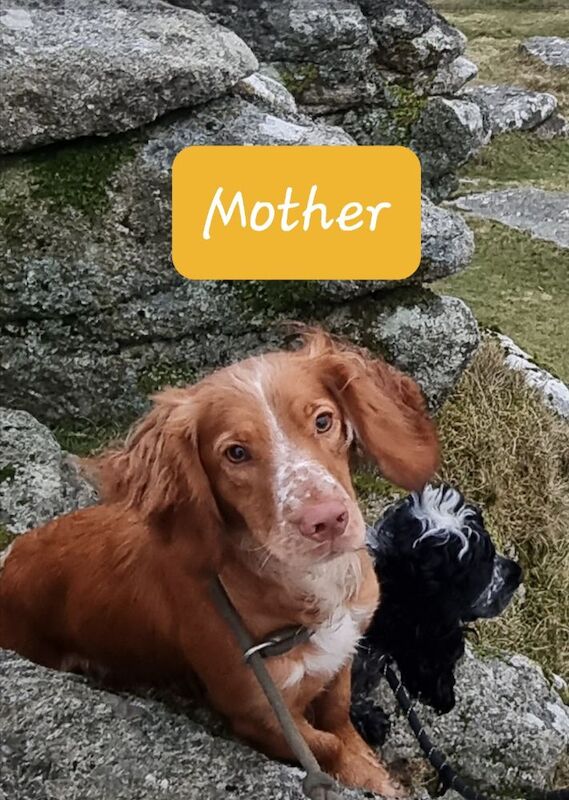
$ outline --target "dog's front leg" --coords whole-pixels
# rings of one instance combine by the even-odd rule
[[[289,761],[296,761],[296,757],[290,748],[284,736],[279,723],[273,715],[261,719],[251,715],[230,719],[233,732],[249,742],[262,752],[274,758]],[[332,774],[330,767],[337,762],[342,744],[338,737],[332,733],[315,729],[301,714],[293,714],[294,723],[323,770]]]
[[[315,727],[319,730],[333,734],[340,741],[341,745],[331,766],[330,771],[339,781],[347,785],[369,789],[390,798],[400,798],[406,796],[403,787],[391,777],[385,766],[379,762],[375,754],[364,741],[353,726],[350,717],[351,687],[351,664],[347,664],[312,703]]]

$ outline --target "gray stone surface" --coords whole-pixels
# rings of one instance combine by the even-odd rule
[[[283,117],[298,117],[297,105],[294,96],[287,90],[285,86],[274,77],[261,72],[257,72],[237,82],[233,91],[244,99],[258,106],[272,114]]]
[[[16,534],[46,522],[54,517],[94,502],[96,497],[94,490],[80,474],[76,461],[62,450],[51,432],[25,411],[0,408],[0,526]]]
[[[432,95],[452,95],[460,91],[464,86],[468,82],[476,77],[478,73],[478,69],[477,65],[464,56],[459,56],[451,62],[442,66],[434,75],[428,86],[428,93]],[[417,79],[415,79],[415,85],[417,85]]]
[[[569,121],[558,112],[554,112],[548,119],[537,127],[533,129],[533,134],[542,139],[548,141],[552,139],[565,138],[569,138]]]
[[[195,105],[222,94],[241,78],[255,70],[258,63],[249,48],[232,32],[210,24],[204,16],[172,7],[157,0],[66,0],[62,3],[55,0],[0,0],[0,71],[2,75],[2,99],[0,105],[0,152],[11,152],[51,142],[96,133],[107,133],[128,130],[155,119],[166,111]]]
[[[463,93],[466,98],[484,107],[487,111],[491,126],[492,136],[512,130],[530,130],[537,127],[552,115],[557,107],[557,99],[552,95],[547,93],[532,91],[518,87],[506,85],[488,85],[472,87]]]
[[[550,788],[556,775],[568,767],[569,729],[569,708],[550,684],[537,664],[519,655],[488,657],[479,657],[468,651],[457,671],[457,706],[448,714],[438,717],[430,710],[418,703],[417,710],[426,723],[436,743],[449,757],[450,763],[481,790],[493,795],[509,797],[525,796],[529,787]],[[398,756],[416,764],[420,758],[420,752],[403,718],[399,717],[384,748],[384,753],[388,761]],[[384,684],[380,691],[382,703],[390,709],[394,707],[392,696]]]
[[[187,382],[210,368],[281,339],[269,330],[280,317],[325,319],[333,305],[384,288],[385,284],[313,282],[262,289],[253,283],[203,283],[186,281],[175,272],[169,260],[170,201],[170,164],[176,153],[189,144],[350,144],[345,132],[306,120],[284,119],[238,97],[225,97],[147,128],[144,134],[67,145],[11,160],[0,189],[0,261],[3,279],[0,289],[0,366],[3,374],[3,403],[27,409],[46,422],[85,418],[95,421],[130,418],[144,410],[148,392],[169,382]],[[457,271],[470,259],[473,238],[460,216],[425,202],[423,223],[424,259],[418,279],[434,278]]]
[[[295,96],[298,102],[308,109],[319,112],[349,106],[373,99],[381,90],[382,81],[375,64],[377,46],[372,37],[369,24],[357,3],[352,0],[279,0],[278,4],[270,0],[239,0],[233,3],[226,0],[174,0],[175,4],[207,13],[213,19],[230,27],[249,44],[259,59],[271,62],[279,71],[284,82]]]
[[[548,67],[569,69],[569,39],[555,36],[550,37],[542,36],[536,36],[523,41],[520,46],[521,52],[534,57],[540,61]]]
[[[176,800],[219,800],[228,796],[264,800],[301,800],[301,771],[270,760],[227,737],[218,721],[189,703],[175,698],[155,698],[113,693],[94,687],[80,678],[37,667],[5,651],[0,652],[0,798],[8,800],[66,800],[76,797],[86,800],[155,800],[156,796]],[[457,705],[452,713],[438,718],[419,704],[419,712],[431,729],[438,744],[447,752],[454,766],[481,789],[503,797],[521,793],[528,787],[548,788],[566,758],[569,741],[569,710],[535,664],[520,656],[478,658],[469,653],[458,670]],[[422,769],[421,755],[404,719],[397,718],[382,753],[389,763],[396,763],[399,771],[415,777]],[[395,709],[391,693],[384,684],[380,691],[381,703],[390,710]],[[363,800],[366,793],[343,789],[344,800]],[[411,793],[412,800],[429,800],[426,792],[420,788]]]
[[[453,387],[477,348],[480,340],[478,325],[468,306],[458,298],[437,295],[425,290],[400,290],[378,300],[375,306],[363,301],[340,307],[326,319],[327,326],[372,349],[381,352],[402,369],[416,378],[425,390],[432,408],[438,408]]]
[[[425,95],[453,96],[477,73],[477,67],[463,56],[466,38],[423,0],[278,0],[170,0],[176,4],[205,12],[214,20],[230,27],[248,43],[263,63],[262,68],[277,70],[280,79],[295,97],[302,110],[342,126],[361,144],[415,144],[412,128],[419,118]],[[454,187],[452,171],[471,156],[485,140],[482,131],[475,131],[473,118],[464,107],[449,120],[448,109],[428,106],[420,122],[422,140],[417,140],[420,156],[427,148],[434,147],[434,159],[426,159],[425,191],[435,200],[446,197]],[[432,169],[448,153],[450,157],[442,173]]]
[[[537,390],[547,405],[560,415],[569,419],[569,387],[560,380],[534,362],[530,355],[517,346],[513,340],[506,336],[497,333],[496,337],[504,350],[505,356],[505,362],[510,368],[521,372],[528,385]]]
[[[457,273],[469,263],[474,251],[474,235],[458,214],[450,215],[448,209],[444,209],[423,198],[422,209],[422,246],[423,270],[420,274],[422,281],[431,281]]]
[[[481,149],[489,141],[490,135],[489,121],[486,114],[478,104],[465,99],[449,99],[441,97],[435,97],[429,99],[418,120],[412,128],[410,146],[421,159],[424,189],[436,193],[436,183],[447,176],[452,176],[455,170]]]
[[[569,248],[569,193],[547,191],[531,187],[522,187],[471,194],[457,199],[451,204],[461,210],[470,212],[475,216],[497,221],[517,229],[529,232],[533,237],[552,242],[563,248]]]
[[[180,701],[166,704],[154,699],[115,694],[95,688],[79,678],[37,667],[5,651],[0,652],[0,799],[5,800],[125,800],[221,800],[228,797],[246,800],[303,800],[301,771],[270,760],[239,743],[215,735],[192,717],[193,709]],[[364,800],[364,793],[344,789],[342,796],[349,800]]]
[[[465,48],[466,40],[463,34],[451,25],[427,3],[422,0],[358,0],[370,22],[371,28],[378,45],[378,59],[386,66],[400,73],[411,74],[423,69],[449,63],[462,54]]]

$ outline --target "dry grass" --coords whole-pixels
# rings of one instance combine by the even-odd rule
[[[486,521],[499,548],[521,560],[525,573],[525,591],[507,614],[494,622],[480,624],[481,644],[523,653],[565,678],[569,677],[569,424],[546,409],[537,395],[525,385],[522,377],[504,366],[502,353],[496,342],[487,339],[441,414],[439,422],[444,456],[442,478],[455,484],[484,508]]]
[[[564,0],[434,0],[433,5],[468,36],[467,54],[479,67],[478,83],[507,83],[555,94],[563,113],[569,113],[569,76],[565,70],[548,68],[535,59],[526,57],[519,52],[518,47],[523,39],[536,35],[569,37],[569,8]]]

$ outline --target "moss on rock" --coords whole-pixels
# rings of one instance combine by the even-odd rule
[[[317,64],[312,63],[288,64],[279,64],[278,69],[282,82],[289,92],[298,99],[306,89],[316,82],[319,76]]]
[[[18,232],[29,225],[29,211],[36,206],[44,207],[48,213],[60,214],[72,208],[92,219],[105,211],[110,202],[108,191],[109,180],[120,167],[134,158],[136,151],[136,135],[126,135],[106,138],[90,138],[43,148],[30,154],[6,159],[1,174],[0,205],[0,225],[9,241],[19,241]]]
[[[109,179],[119,167],[134,158],[135,150],[132,136],[123,136],[110,139],[87,139],[72,143],[47,149],[29,157],[32,187],[31,193],[33,198],[46,201],[52,210],[60,212],[70,207],[88,215],[98,214],[107,207],[109,200],[107,189]]]
[[[14,539],[16,534],[11,533],[6,527],[0,524],[0,552],[9,546]]]
[[[413,89],[397,84],[391,84],[388,89],[388,96],[392,103],[390,111],[393,118],[397,124],[403,128],[408,129],[418,120],[427,103],[427,99],[415,93]]]
[[[139,390],[146,395],[150,395],[169,386],[183,386],[194,383],[198,379],[198,375],[197,371],[186,363],[170,363],[160,362],[145,370],[139,377],[137,383]]]
[[[14,466],[10,464],[0,466],[0,484],[6,481],[12,480],[15,476],[16,470]]]

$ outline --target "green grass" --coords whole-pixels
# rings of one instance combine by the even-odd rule
[[[65,450],[80,456],[86,456],[98,453],[110,443],[123,437],[126,432],[125,426],[110,423],[105,426],[97,425],[86,422],[78,422],[69,421],[64,424],[61,424],[54,429],[53,433],[61,447]]]
[[[565,381],[569,381],[569,349],[567,345],[567,336],[569,313],[569,250],[558,249],[555,245],[534,239],[528,234],[511,229],[498,223],[472,220],[470,223],[475,232],[476,244],[474,259],[466,270],[435,285],[437,291],[458,296],[466,301],[483,327],[495,329],[511,337],[541,364]]]
[[[569,139],[560,139],[544,141],[525,132],[512,132],[497,137],[474,158],[465,165],[459,174],[461,181],[460,193],[527,184],[547,190],[558,191],[567,191],[569,187]]]
[[[524,57],[518,50],[519,43],[524,39],[535,35],[569,37],[569,8],[563,0],[434,0],[433,5],[453,24],[465,33],[469,40],[466,55],[479,66],[478,83],[506,83],[552,93],[558,98],[560,110],[564,113],[569,113],[569,73],[559,69],[550,69],[533,58]]]

